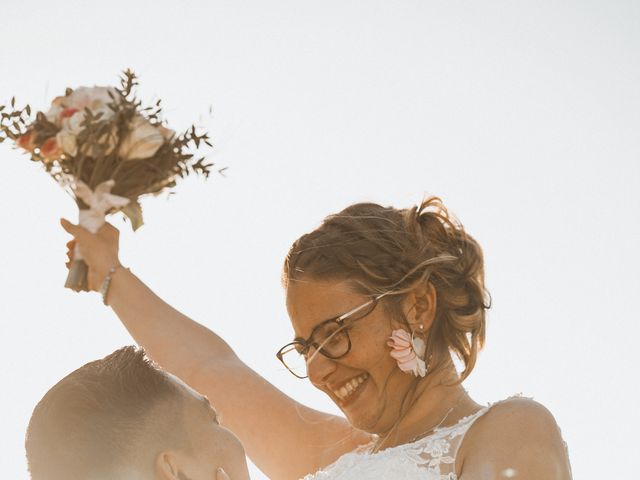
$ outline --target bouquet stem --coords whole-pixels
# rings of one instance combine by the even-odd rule
[[[65,287],[77,292],[84,291],[89,291],[88,284],[88,266],[83,260],[79,259],[80,260],[73,260],[70,267],[67,278],[65,282]]]
[[[89,291],[88,278],[88,266],[84,261],[78,245],[76,243],[74,250],[71,264],[65,284],[65,287],[78,292],[85,291]],[[79,225],[84,228],[95,234],[105,222],[105,212],[80,207],[79,212]],[[91,192],[88,192],[88,200],[93,200]]]

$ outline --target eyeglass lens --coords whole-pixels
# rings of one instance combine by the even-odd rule
[[[295,342],[291,345],[281,352],[282,360],[290,371],[298,376],[306,377],[307,373],[307,363],[316,353],[315,349],[319,348],[321,353],[329,358],[338,358],[346,354],[349,349],[349,339],[345,327],[335,322],[331,322],[321,326],[315,333],[311,351],[304,351],[304,347],[302,343]]]

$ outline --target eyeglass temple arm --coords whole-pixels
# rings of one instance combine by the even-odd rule
[[[377,296],[365,303],[340,316],[337,320],[341,321],[356,313],[362,309],[368,306],[372,303],[389,294],[390,294],[390,292],[386,292]]]

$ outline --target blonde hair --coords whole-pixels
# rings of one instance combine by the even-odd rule
[[[447,210],[439,198],[430,196],[418,206],[408,209],[398,209],[370,203],[353,204],[337,214],[328,216],[316,230],[301,237],[292,245],[286,258],[283,271],[283,284],[286,288],[290,281],[304,277],[324,280],[349,279],[362,294],[373,295],[388,292],[400,294],[408,292],[420,282],[429,282],[436,290],[437,301],[436,314],[428,336],[426,358],[430,360],[429,368],[433,371],[451,361],[451,352],[464,364],[459,381],[465,380],[474,368],[477,356],[485,341],[486,313],[489,298],[484,286],[483,254],[479,245]],[[401,295],[396,295],[394,312],[398,315]]]

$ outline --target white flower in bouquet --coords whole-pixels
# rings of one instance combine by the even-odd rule
[[[56,136],[55,138],[59,146],[64,153],[72,156],[76,156],[78,150],[77,145],[76,136],[72,134],[65,130],[61,130]]]
[[[77,136],[82,132],[82,126],[85,116],[84,111],[77,111],[69,117],[62,119],[61,126],[61,130],[57,133],[56,138],[57,142],[65,153],[72,156],[76,156],[78,152],[77,141]]]
[[[150,158],[155,155],[159,148],[169,140],[174,135],[173,131],[164,127],[153,125],[145,118],[137,114],[132,120],[130,124],[130,134],[122,141],[117,154],[124,160],[137,160]]]
[[[108,119],[114,115],[113,110],[108,107],[108,104],[113,103],[114,99],[118,99],[120,95],[117,90],[111,87],[79,87],[72,91],[67,95],[58,97],[52,102],[52,106],[45,115],[48,120],[59,127],[63,126],[65,119],[68,119],[80,113],[78,124],[82,123],[84,119],[84,110],[88,109],[95,115],[101,113],[103,119]]]
[[[58,97],[52,102],[52,106],[45,115],[48,120],[60,128],[56,136],[56,140],[59,150],[70,156],[76,156],[78,152],[77,137],[82,131],[86,115],[86,109],[90,110],[93,116],[101,115],[102,120],[113,118],[114,112],[108,105],[120,97],[118,91],[111,87],[80,87],[63,96]],[[105,135],[101,142],[107,145],[105,154],[110,154],[115,146],[116,142],[115,134]],[[86,153],[90,155],[96,153],[92,150]]]
[[[61,129],[56,135],[56,140],[61,149],[64,153],[73,157],[78,154],[77,136],[85,129],[81,126],[84,121],[84,112],[81,111],[68,118],[63,120]],[[97,144],[105,146],[104,154],[108,155],[112,153],[117,143],[117,133],[115,127],[110,132],[104,134],[97,140]],[[96,156],[98,151],[97,145],[85,145],[82,152],[90,156]]]

